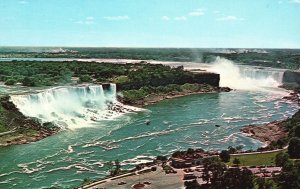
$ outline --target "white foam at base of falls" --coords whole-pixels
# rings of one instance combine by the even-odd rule
[[[233,89],[262,91],[278,88],[282,83],[282,79],[284,71],[276,69],[268,68],[261,68],[250,66],[245,66],[237,65],[233,62],[224,58],[217,57],[215,61],[211,64],[213,65],[206,70],[220,74],[220,87],[229,87]]]
[[[125,106],[117,100],[116,84],[110,84],[109,90],[103,90],[102,85],[95,85],[75,87],[62,87],[49,89],[39,93],[22,95],[12,95],[11,98],[12,101],[20,111],[20,112],[29,117],[38,118],[42,123],[51,122],[63,128],[73,129],[82,127],[93,126],[93,123],[103,120],[112,119],[127,112],[139,110],[135,107]]]

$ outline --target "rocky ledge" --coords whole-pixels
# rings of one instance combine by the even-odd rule
[[[10,96],[6,96],[1,98],[0,105],[2,109],[1,114],[1,118],[3,123],[9,131],[4,134],[0,136],[0,146],[4,146],[16,144],[25,144],[43,139],[56,133],[61,129],[50,123],[41,124],[36,120],[32,118],[27,117],[22,114],[10,100]]]
[[[287,120],[282,120],[284,121],[276,121],[261,125],[249,125],[242,128],[239,130],[248,136],[252,138],[256,139],[268,145],[272,142],[275,142],[282,138],[283,138],[287,137],[288,133],[284,126],[284,122]]]

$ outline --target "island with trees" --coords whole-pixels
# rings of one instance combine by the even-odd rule
[[[142,106],[155,103],[165,99],[194,94],[203,93],[230,91],[230,89],[225,87],[219,87],[219,82],[220,78],[219,74],[207,72],[196,73],[184,70],[182,66],[176,67],[172,67],[160,64],[150,64],[146,62],[121,64],[71,61],[60,62],[19,61],[1,61],[0,80],[4,85],[17,88],[27,87],[34,88],[46,88],[60,86],[74,86],[84,84],[93,84],[104,85],[107,83],[115,83],[119,92],[118,100],[126,104],[137,106]],[[20,113],[7,95],[3,95],[0,99],[0,131],[2,132],[0,141],[0,145],[24,144],[39,140],[58,132],[61,129],[52,123],[45,123],[41,126],[36,118],[27,118]]]

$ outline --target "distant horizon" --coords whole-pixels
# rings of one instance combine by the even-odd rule
[[[144,47],[140,46],[140,47],[121,46],[117,47],[119,46],[112,47],[114,46],[25,46],[27,45],[21,46],[0,46],[0,48],[117,48],[123,49],[122,48],[141,49],[257,49],[282,50],[300,50],[300,46],[299,48],[273,48],[267,47],[269,48],[250,47]]]
[[[1,27],[0,34],[0,46],[58,47],[139,48],[246,48],[269,49],[300,49],[300,25],[299,21],[300,15],[300,0],[264,0],[242,1],[230,0],[224,1],[212,0],[208,1],[202,0],[167,0],[163,1],[157,0],[111,0],[107,1],[87,0],[53,0],[49,1],[27,0],[0,1],[0,23]]]

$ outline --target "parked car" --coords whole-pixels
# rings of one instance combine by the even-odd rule
[[[144,181],[144,184],[149,185],[152,183],[148,181]]]
[[[117,184],[119,185],[123,185],[127,183],[123,181],[122,181]]]

